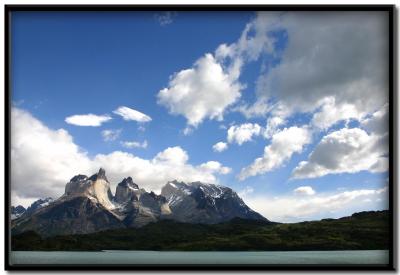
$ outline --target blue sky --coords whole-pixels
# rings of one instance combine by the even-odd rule
[[[332,12],[328,15],[296,13],[211,12],[99,12],[63,13],[15,12],[12,16],[12,125],[12,174],[12,200],[16,203],[28,204],[42,195],[56,197],[62,195],[64,185],[73,175],[94,173],[101,164],[109,172],[114,185],[129,173],[141,187],[157,191],[168,180],[204,180],[229,186],[239,193],[250,206],[269,218],[282,221],[292,221],[341,216],[360,210],[383,209],[387,207],[387,92],[385,51],[388,43],[383,31],[386,14],[382,13],[347,15]],[[111,118],[97,126],[81,126],[82,115],[90,114]],[[152,121],[117,114],[116,110],[122,106],[138,111]],[[228,148],[220,152],[212,147],[221,141]],[[363,38],[348,33],[369,34],[368,44]],[[115,135],[106,139],[104,130]]]

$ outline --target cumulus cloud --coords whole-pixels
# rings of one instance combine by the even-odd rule
[[[379,189],[362,189],[332,193],[325,193],[315,194],[311,196],[299,196],[298,194],[290,195],[285,195],[277,197],[262,196],[252,194],[244,195],[243,198],[247,205],[267,218],[276,222],[295,222],[307,220],[313,220],[325,218],[339,218],[357,212],[371,210],[384,209],[388,209],[388,189],[386,187]]]
[[[216,152],[221,152],[227,149],[228,147],[227,143],[223,142],[219,142],[213,145],[213,150]]]
[[[224,70],[221,64],[217,62],[212,54],[207,54],[197,60],[192,68],[180,71],[171,77],[168,87],[161,90],[157,95],[158,103],[166,107],[171,114],[182,115],[186,118],[189,125],[196,127],[206,118],[222,120],[225,109],[236,101],[240,96],[241,85],[237,81],[237,77],[234,77]]]
[[[228,174],[231,172],[231,168],[223,166],[222,164],[216,161],[207,161],[209,162],[200,165],[200,168],[204,169],[207,172],[216,172],[220,174]]]
[[[103,130],[101,133],[102,136],[104,141],[113,141],[119,138],[120,135],[122,131],[122,129],[105,129],[107,130]]]
[[[310,155],[307,161],[303,161],[293,170],[292,177],[296,179],[321,177],[328,174],[349,173],[354,173],[362,171],[379,172],[383,172],[387,170],[388,166],[388,158],[385,156],[388,152],[387,137],[380,137],[373,135],[369,135],[364,130],[357,128],[348,129],[343,127],[343,129],[330,133],[323,138]]]
[[[268,118],[265,129],[264,129],[263,133],[264,137],[268,139],[272,137],[278,130],[280,126],[284,125],[286,122],[284,118],[278,116],[275,116]]]
[[[65,184],[72,176],[82,171],[90,170],[91,163],[86,153],[74,143],[71,135],[63,129],[55,130],[50,129],[45,125],[34,117],[29,113],[21,109],[13,107],[11,110],[11,189],[14,194],[22,198],[35,198],[47,196],[55,197],[62,194],[64,190]]]
[[[145,123],[143,122],[148,122],[152,120],[149,116],[143,113],[128,107],[124,106],[121,106],[112,112],[120,116],[125,120],[128,121],[135,121]]]
[[[254,176],[268,172],[278,168],[294,154],[295,153],[301,153],[305,145],[311,142],[311,131],[305,127],[300,128],[300,127],[293,126],[293,127],[283,129],[275,134],[272,138],[271,144],[265,147],[263,156],[254,160],[252,164],[242,169],[238,176],[239,180],[243,180],[249,177]]]
[[[153,159],[143,159],[132,154],[124,152],[118,151],[106,155],[98,154],[93,161],[96,165],[106,168],[108,179],[114,183],[114,185],[124,177],[131,176],[134,180],[140,186],[149,190],[160,191],[162,186],[168,181],[176,179],[180,181],[192,182],[193,181],[200,181],[208,183],[219,183],[216,175],[226,173],[228,168],[221,166],[217,167],[207,162],[196,166],[192,165],[188,163],[189,157],[186,151],[177,146],[175,147],[170,147],[159,153]]]
[[[257,136],[260,135],[261,131],[261,127],[256,123],[247,123],[239,125],[234,125],[229,128],[227,132],[227,141],[230,143],[236,143],[240,145],[241,145],[246,142],[251,141],[253,136]]]
[[[258,99],[254,106],[247,106],[247,110],[257,109],[262,105],[266,111],[266,102],[273,101],[282,104],[290,115],[297,113],[318,113],[314,115],[313,121],[315,126],[325,129],[342,120],[355,119],[359,120],[388,102],[388,48],[387,17],[386,12],[326,12],[322,13],[302,12],[287,12],[281,15],[277,21],[271,21],[275,17],[274,13],[265,12],[257,15],[272,18],[267,22],[275,32],[281,30],[286,33],[288,38],[285,48],[279,53],[280,61],[276,66],[271,66],[258,77],[256,90]]]
[[[66,123],[78,126],[88,126],[97,127],[102,125],[103,123],[108,121],[112,119],[109,115],[100,115],[90,114],[87,114],[83,115],[73,115],[65,118]]]
[[[186,118],[189,125],[196,127],[206,119],[215,119],[222,120],[225,110],[236,102],[241,96],[240,91],[245,87],[239,81],[243,66],[248,62],[257,60],[262,53],[273,53],[275,39],[269,32],[274,26],[275,22],[279,17],[279,13],[276,13],[272,16],[264,16],[260,14],[250,21],[246,26],[238,40],[231,44],[222,44],[217,47],[214,54],[208,53],[196,61],[192,68],[179,71],[171,77],[168,87],[161,90],[158,94],[158,103],[166,107],[171,114],[181,115]],[[248,111],[251,112],[260,112],[260,110]]]
[[[361,120],[366,114],[365,112],[361,111],[353,104],[344,103],[337,105],[334,97],[326,97],[323,101],[323,103],[320,111],[316,112],[313,116],[311,123],[315,126],[321,129],[327,129],[335,124],[340,121],[348,121],[352,119]]]
[[[141,187],[158,192],[167,181],[176,179],[183,181],[200,181],[210,183],[218,183],[217,174],[226,174],[229,168],[217,162],[207,162],[197,165],[190,165],[188,153],[178,146],[167,148],[150,159],[144,159],[127,152],[117,151],[107,154],[98,154],[91,158],[87,153],[77,146],[68,132],[62,129],[54,130],[49,128],[26,111],[13,107],[11,113],[11,180],[12,204],[21,203],[35,199],[50,196],[57,198],[63,194],[66,183],[76,174],[83,174],[90,175],[98,171],[99,167],[105,168],[113,190],[117,183],[125,177],[131,176]]]
[[[306,195],[310,196],[315,194],[316,193],[314,189],[310,186],[301,186],[293,190],[294,193],[300,195]]]
[[[147,140],[142,141],[144,142],[130,141],[122,141],[121,144],[123,147],[128,148],[143,148],[143,149],[147,148],[148,144]]]

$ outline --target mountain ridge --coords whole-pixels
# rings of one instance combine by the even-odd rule
[[[124,178],[116,187],[115,195],[112,194],[105,170],[101,167],[98,172],[89,177],[81,174],[75,176],[66,184],[64,194],[56,200],[50,199],[43,201],[39,200],[32,205],[37,204],[36,210],[28,211],[12,220],[12,233],[17,234],[31,230],[35,231],[43,236],[78,234],[91,233],[105,230],[118,228],[141,227],[151,223],[166,219],[187,223],[199,223],[210,224],[219,223],[230,220],[236,217],[240,218],[269,221],[258,213],[250,209],[237,194],[231,188],[198,182],[187,183],[175,181],[168,182],[163,188],[160,195],[147,191],[136,184],[131,177]]]

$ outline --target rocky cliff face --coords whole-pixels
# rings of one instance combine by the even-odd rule
[[[151,222],[155,222],[162,219],[173,219],[181,222],[196,223],[217,223],[226,221],[236,217],[248,219],[267,220],[263,217],[249,208],[231,188],[198,182],[186,183],[174,181],[167,183],[162,189],[161,196],[152,192],[148,192],[134,183],[131,177],[123,179],[117,186],[114,197],[111,191],[110,185],[103,168],[97,173],[91,176],[81,175],[74,176],[66,185],[64,195],[54,201],[50,198],[40,200],[12,222],[12,230],[14,234],[30,230],[35,231],[44,236],[88,233],[104,230],[128,227],[140,227]]]
[[[249,208],[237,194],[231,189],[227,187],[197,182],[188,183],[173,181],[167,183],[162,189],[161,195],[166,198],[173,214],[173,219],[183,222],[194,223],[218,223],[230,220],[236,217],[240,218],[256,220],[263,220],[268,221],[264,217]]]
[[[130,177],[123,179],[117,186],[115,196],[114,198],[115,202],[120,204],[124,204],[130,201],[138,201],[141,193],[143,193],[139,190],[139,186],[135,183],[133,181],[131,177]]]
[[[39,209],[47,206],[53,202],[54,200],[53,198],[49,197],[48,197],[44,199],[40,199],[32,203],[26,210],[24,214],[25,215],[29,215],[33,213]]]
[[[100,168],[99,172],[95,174],[88,178],[87,176],[83,175],[79,175],[72,178],[69,183],[67,183],[65,190],[64,199],[68,199],[73,197],[77,197],[81,196],[86,197],[93,199],[108,209],[113,209],[115,207],[112,202],[113,197],[110,188],[110,184],[105,174],[105,169]]]
[[[10,210],[11,218],[13,220],[19,217],[25,213],[26,211],[26,210],[23,206],[19,205],[15,207],[13,205]]]
[[[77,196],[67,200],[58,200],[47,207],[39,209],[31,215],[27,217],[22,217],[14,221],[12,232],[16,234],[26,231],[32,230],[45,237],[56,235],[81,234],[90,233],[110,229],[124,228],[124,226],[118,218],[118,217],[102,206],[102,205],[90,198],[81,196]]]
[[[154,222],[160,219],[169,217],[171,211],[165,198],[161,196],[157,196],[154,192],[147,193],[144,189],[140,189],[138,185],[134,183],[131,177],[128,177],[118,184],[116,189],[116,193],[114,200],[118,205],[116,211],[120,215],[124,217],[123,221],[126,226],[133,227],[140,227],[150,222]]]

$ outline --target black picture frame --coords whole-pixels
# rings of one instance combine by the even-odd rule
[[[87,270],[97,271],[116,270],[154,270],[161,271],[184,270],[209,270],[232,271],[250,270],[254,271],[269,270],[292,271],[341,271],[371,271],[396,270],[395,256],[397,252],[396,238],[397,226],[394,219],[396,213],[395,184],[397,177],[397,171],[394,166],[397,162],[396,153],[397,145],[397,131],[396,127],[397,119],[397,88],[395,84],[397,77],[397,68],[394,63],[397,58],[395,50],[396,9],[394,5],[5,5],[4,14],[5,24],[5,56],[5,114],[5,169],[4,190],[5,198],[4,202],[5,216],[5,270],[30,270],[34,271],[57,270]],[[11,138],[10,134],[11,88],[10,57],[11,50],[10,43],[12,34],[10,29],[12,12],[21,11],[35,12],[40,11],[50,12],[59,11],[69,11],[73,12],[80,11],[108,12],[141,11],[213,11],[217,12],[226,11],[321,11],[384,11],[388,13],[389,53],[389,161],[389,196],[390,234],[389,263],[385,265],[269,265],[202,265],[137,265],[74,265],[11,265],[9,254],[11,246],[10,224],[11,220],[10,215],[10,167],[11,159],[10,144]]]

